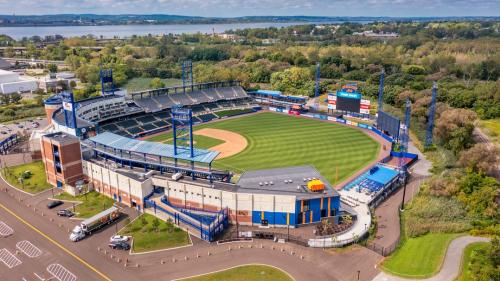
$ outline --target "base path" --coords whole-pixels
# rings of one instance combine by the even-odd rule
[[[247,147],[248,143],[245,137],[237,133],[225,130],[209,128],[203,128],[205,129],[198,130],[193,133],[196,135],[200,135],[222,140],[224,143],[215,146],[210,148],[210,150],[214,150],[220,152],[216,159],[222,159],[236,154],[242,151]]]
[[[430,278],[424,279],[409,279],[390,275],[384,272],[379,273],[372,281],[406,281],[410,280],[431,281],[451,281],[455,280],[458,276],[460,272],[461,263],[464,250],[469,244],[477,242],[487,242],[491,240],[483,237],[463,236],[455,239],[451,242],[449,246],[443,263],[440,272],[436,275]]]

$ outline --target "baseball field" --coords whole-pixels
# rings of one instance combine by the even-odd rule
[[[214,168],[229,170],[239,173],[249,170],[263,169],[305,165],[313,165],[328,180],[333,184],[340,182],[347,178],[377,158],[380,144],[361,131],[345,126],[333,123],[266,112],[199,125],[194,128],[195,132],[207,128],[230,131],[242,135],[247,141],[246,147],[234,155],[214,161]],[[196,143],[204,147],[209,147],[205,142],[213,142],[208,139],[195,136]],[[158,137],[154,137],[150,139],[158,141]]]

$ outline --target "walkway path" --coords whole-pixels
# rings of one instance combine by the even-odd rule
[[[450,244],[447,251],[441,270],[438,274],[430,278],[424,279],[408,279],[400,277],[390,275],[384,272],[379,273],[372,281],[406,281],[410,280],[431,281],[452,281],[458,276],[460,272],[461,262],[464,250],[466,246],[472,243],[479,242],[487,242],[490,240],[488,238],[480,237],[467,236],[463,236],[453,240]]]
[[[386,254],[394,250],[399,242],[400,230],[399,210],[403,195],[403,188],[400,188],[375,209],[375,215],[378,220],[378,226],[375,238],[370,244]],[[406,188],[405,203],[410,202],[418,193],[420,186],[425,179],[431,175],[429,171],[432,165],[418,149],[411,143],[410,143],[408,152],[418,154],[419,159],[410,169],[411,176]]]

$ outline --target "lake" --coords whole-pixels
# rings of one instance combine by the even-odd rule
[[[5,34],[17,40],[25,37],[29,37],[37,35],[43,37],[49,35],[61,35],[65,37],[71,37],[91,34],[97,37],[112,38],[116,36],[122,38],[134,35],[145,35],[149,34],[156,35],[167,34],[171,33],[176,34],[188,33],[186,34],[201,33],[213,33],[211,32],[221,33],[230,29],[258,28],[277,27],[283,27],[301,24],[307,24],[298,22],[276,23],[266,23],[242,23],[220,24],[185,24],[145,25],[113,25],[91,26],[43,26],[9,27],[0,27],[0,34]]]

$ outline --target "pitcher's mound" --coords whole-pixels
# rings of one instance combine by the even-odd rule
[[[246,138],[245,138],[239,134],[230,131],[218,129],[208,128],[203,128],[205,129],[198,130],[193,133],[196,135],[200,135],[222,140],[224,143],[211,147],[210,150],[214,150],[220,152],[216,159],[222,159],[236,154],[244,150],[248,144]]]

